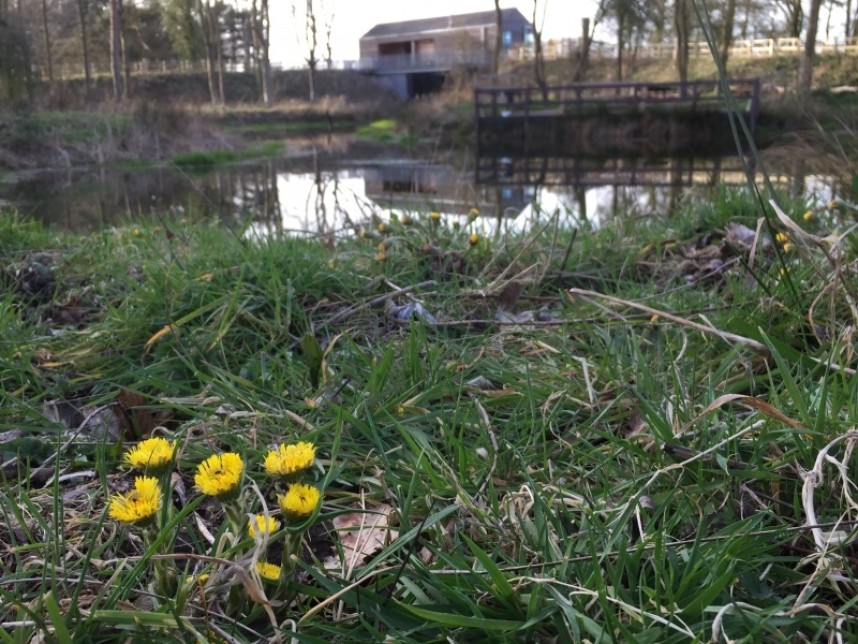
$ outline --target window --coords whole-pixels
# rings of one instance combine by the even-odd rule
[[[503,31],[502,38],[502,42],[503,46],[510,46],[513,42],[513,36],[512,32],[507,30],[508,31]]]
[[[532,27],[526,26],[524,30],[524,42],[529,45],[532,45],[534,42],[534,36]]]

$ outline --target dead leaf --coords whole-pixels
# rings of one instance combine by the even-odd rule
[[[365,564],[368,558],[383,548],[398,537],[398,530],[390,528],[390,519],[393,513],[393,507],[384,504],[376,506],[367,507],[365,511],[356,512],[340,515],[334,518],[332,523],[340,541],[344,560],[335,564],[336,568],[345,568],[350,570]]]

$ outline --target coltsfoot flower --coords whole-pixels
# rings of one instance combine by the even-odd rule
[[[142,441],[126,452],[124,459],[131,467],[152,472],[160,472],[170,465],[175,454],[176,442],[159,437],[155,437]]]
[[[253,519],[248,522],[248,533],[250,537],[255,538],[257,533],[270,535],[278,531],[281,525],[277,519],[263,514],[256,514]]]
[[[789,238],[786,234],[782,232],[778,232],[775,237],[776,241],[781,245],[785,244],[789,242]]]
[[[244,468],[244,464],[240,456],[235,453],[228,452],[226,453],[212,455],[199,464],[194,480],[196,488],[203,494],[223,499],[228,498],[238,493]]]
[[[476,233],[473,233],[469,236],[468,241],[469,245],[473,247],[474,246],[478,244],[480,240],[480,236]]]
[[[285,516],[289,518],[303,518],[312,514],[319,504],[321,496],[320,491],[316,487],[303,484],[294,484],[290,486],[285,495],[278,495],[278,503]]]
[[[135,478],[134,490],[124,495],[116,495],[111,499],[109,509],[109,517],[122,523],[135,524],[144,524],[153,519],[161,507],[162,497],[160,486],[156,477],[141,476]]]
[[[480,212],[478,208],[474,207],[472,207],[469,212],[469,219],[472,221],[476,219],[479,216]]]
[[[802,217],[805,222],[809,222],[813,220],[814,219],[814,215],[813,211],[809,210],[808,210],[803,213]]]
[[[281,574],[281,566],[266,562],[257,562],[256,567],[258,573],[263,580],[271,582],[279,582]]]
[[[303,441],[293,444],[280,444],[278,448],[269,452],[264,461],[264,467],[267,474],[275,476],[290,476],[310,467],[315,459],[315,447],[312,443]]]
[[[431,221],[436,222],[440,221],[441,217],[441,213],[437,211],[433,211],[430,213],[430,217]]]

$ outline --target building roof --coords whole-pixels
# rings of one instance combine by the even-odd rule
[[[495,10],[481,12],[435,17],[413,20],[378,24],[368,31],[361,39],[381,38],[426,32],[487,26],[494,26],[496,22]],[[518,9],[502,9],[502,16],[504,21],[512,17],[519,17],[527,22],[527,20]]]

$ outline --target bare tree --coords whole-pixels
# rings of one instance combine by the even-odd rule
[[[47,73],[49,81],[53,81],[53,73],[51,49],[51,42],[48,15],[47,0],[42,0],[41,4],[42,14],[42,23],[45,48]]]
[[[205,52],[205,59],[208,84],[212,105],[225,104],[224,90],[222,45],[216,7],[212,6],[210,0],[197,0],[197,11],[200,23],[200,31],[202,35]]]
[[[726,70],[729,56],[729,50],[732,45],[733,39],[733,33],[735,20],[736,4],[736,0],[727,0],[724,16],[724,28],[721,46],[721,57],[723,66]]]
[[[545,74],[545,65],[542,47],[542,24],[544,21],[544,6],[541,19],[539,19],[538,12],[538,0],[533,0],[532,27],[533,31],[534,51],[534,74],[537,85],[545,92],[547,85]]]
[[[273,101],[272,75],[269,52],[270,46],[270,31],[269,0],[252,0],[251,9],[251,27],[258,73],[262,88],[262,100],[268,106],[272,105]]]
[[[803,11],[802,0],[775,0],[774,5],[783,12],[787,22],[788,36],[797,38],[800,37],[803,23]],[[816,0],[812,0],[814,3]]]
[[[305,33],[307,49],[307,55],[305,59],[308,67],[308,86],[309,84],[308,97],[310,102],[315,101],[316,97],[315,84],[316,86],[316,69],[318,62],[316,55],[316,51],[318,43],[317,23],[315,9],[313,0],[306,0],[305,21]]]
[[[495,20],[495,39],[492,62],[492,73],[496,75],[499,72],[501,51],[503,44],[502,21],[502,12],[500,6],[500,0],[494,0]]]
[[[122,27],[121,10],[121,0],[109,0],[109,16],[110,51],[111,71],[113,80],[114,98],[117,101],[121,101],[124,96],[124,91],[122,71],[122,38],[121,31]]]
[[[326,12],[324,12],[325,18],[324,24],[325,34],[325,46],[326,66],[329,71],[332,67],[333,62],[332,53],[332,35],[334,15],[332,11],[330,15]]]
[[[809,92],[812,86],[813,70],[815,55],[816,40],[818,28],[819,16],[822,0],[811,0],[810,11],[801,67],[801,72],[799,84],[799,89],[805,92]]]
[[[680,81],[685,82],[688,78],[689,49],[690,31],[690,14],[688,0],[675,0],[674,11],[674,23],[676,39],[675,62]]]
[[[87,26],[89,5],[89,0],[77,0],[78,16],[79,15],[84,77],[85,81],[85,91],[88,98],[91,90],[91,66],[89,53],[88,34]]]

